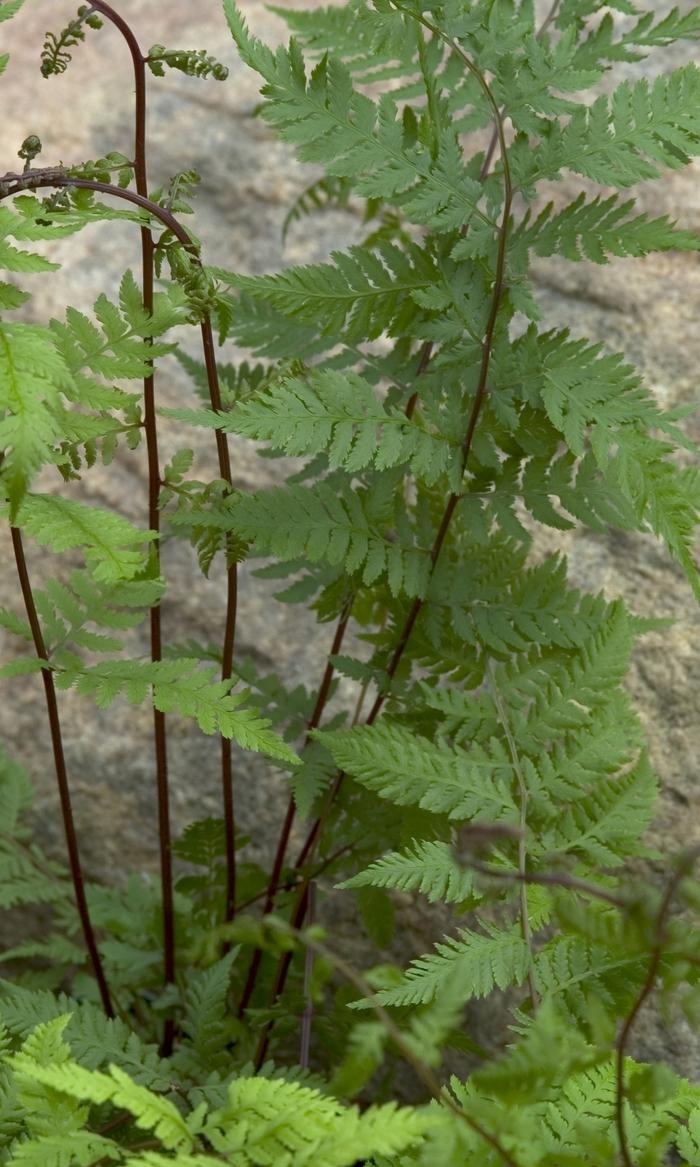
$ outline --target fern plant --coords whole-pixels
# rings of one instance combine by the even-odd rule
[[[33,793],[20,761],[0,753],[0,905],[12,914],[41,907],[42,927],[1,954],[8,976],[0,985],[0,1163],[61,1167],[102,1164],[366,1167],[653,1167],[700,1164],[700,1089],[667,1066],[633,1059],[635,1023],[652,994],[694,1022],[700,1001],[695,851],[668,858],[660,886],[639,877],[658,789],[639,722],[623,683],[636,639],[658,625],[616,601],[571,587],[562,555],[537,556],[539,528],[637,531],[662,541],[700,598],[693,548],[700,492],[682,412],[662,410],[627,358],[542,321],[529,274],[532,256],[594,262],[700,247],[695,234],[636,210],[626,190],[700,155],[700,71],[692,64],[586,97],[614,66],[700,34],[700,8],[657,15],[625,1],[556,0],[539,25],[530,0],[356,0],[307,13],[276,9],[293,33],[288,47],[269,48],[252,34],[235,0],[224,0],[224,16],[243,62],[261,76],[261,116],[301,159],[323,169],[289,211],[287,224],[331,205],[357,210],[366,238],[322,262],[255,277],[209,264],[184,220],[200,177],[185,168],[159,189],[149,186],[145,117],[146,78],[172,69],[226,83],[228,69],[204,50],[141,46],[112,5],[95,0],[43,45],[43,77],[78,67],[87,31],[114,24],[131,52],[135,91],[134,154],[40,166],[41,141],[30,132],[0,182],[0,480],[18,580],[18,605],[0,616],[19,648],[0,672],[14,684],[43,684],[68,865],[34,842],[26,819]],[[72,687],[104,708],[121,699],[152,709],[160,868],[158,880],[131,871],[118,887],[84,876],[62,740],[60,692]],[[141,273],[124,272],[116,303],[101,294],[90,315],[68,306],[63,321],[13,320],[29,299],[17,279],[58,266],[31,248],[121,218],[140,234]],[[261,556],[257,577],[282,581],[276,599],[314,611],[328,658],[315,688],[264,672],[236,648],[238,563]],[[171,836],[167,730],[173,713],[220,739],[222,812]],[[191,542],[203,572],[227,597],[220,643],[181,642],[161,621],[163,538]],[[269,870],[244,858],[248,837],[238,811],[239,751],[257,751],[290,796]],[[142,524],[70,497],[70,483],[116,456],[146,458],[148,485]],[[399,892],[449,907],[453,930],[404,969],[385,961]],[[263,456],[302,459],[278,485],[249,495],[233,487],[229,434],[264,443]],[[159,414],[211,432],[219,476],[194,479],[187,445],[161,465]],[[377,957],[362,971],[341,956],[342,937],[319,927],[337,896],[352,897]],[[157,361],[172,352],[191,377],[194,400],[170,411],[156,408]],[[500,997],[508,1022],[490,1050],[471,1040],[468,1022],[483,999]],[[79,551],[85,565],[34,586],[26,542],[57,554]],[[586,186],[565,206],[537,202],[540,186],[569,174]],[[201,361],[179,351],[170,330],[185,323],[200,331]],[[149,657],[128,657],[124,632],[148,621]],[[395,1070],[404,1061],[419,1091],[408,1106]],[[334,699],[342,676],[358,688],[352,708]],[[23,0],[4,0],[0,23],[22,12]],[[226,360],[231,341],[251,354],[244,362]]]

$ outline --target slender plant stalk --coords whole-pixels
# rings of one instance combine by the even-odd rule
[[[170,826],[165,715],[154,708],[154,734],[155,738],[163,897],[165,981],[174,980],[174,917],[172,897],[172,844]],[[96,0],[91,6],[117,27],[127,43],[132,57],[135,83],[135,146],[134,167],[136,190],[141,197],[148,198],[146,159],[146,59],[128,23],[103,0]],[[224,920],[229,922],[235,914],[236,882],[235,821],[232,770],[232,745],[230,740],[222,736],[220,740],[222,797],[225,834],[226,884]],[[154,379],[152,372],[144,381],[144,415],[149,477],[149,528],[160,532],[159,498],[161,480],[159,464]],[[237,563],[227,563],[227,596],[222,659],[222,681],[232,677],[237,607]],[[153,238],[149,227],[143,226],[141,230],[144,308],[150,313],[153,308]],[[221,412],[221,400],[211,328],[202,324],[202,337],[212,409]],[[161,609],[158,602],[150,608],[151,641],[151,659],[156,661],[162,658]],[[217,429],[216,437],[220,476],[232,487],[231,471],[227,436]],[[153,546],[154,564],[160,572],[158,542]]]
[[[508,745],[514,770],[516,775],[520,799],[520,815],[518,849],[518,874],[520,878],[520,911],[522,936],[529,952],[529,964],[527,977],[533,1014],[537,1013],[539,998],[534,972],[534,952],[532,932],[528,907],[527,886],[527,820],[528,790],[519,755],[505,705],[497,684],[492,660],[488,663],[489,686]]]
[[[319,726],[329,695],[334,673],[334,666],[331,658],[339,653],[349,622],[354,597],[351,596],[344,606],[339,619],[314,708],[307,724],[304,748],[311,739],[311,733]],[[263,914],[267,915],[272,911],[279,888],[282,871],[296,814],[295,800],[290,796],[277,848],[263,908]],[[257,947],[253,953],[238,1008],[238,1016],[242,1017],[248,1005],[253,992],[262,958],[262,949]]]
[[[504,189],[503,211],[499,232],[494,282],[489,315],[481,347],[482,351],[478,381],[462,445],[462,478],[466,471],[476,428],[488,391],[488,376],[498,315],[503,295],[506,251],[513,196],[513,190],[502,116],[498,105],[485,78],[462,49],[429,21],[415,13],[407,13],[443,39],[450,48],[457,53],[478,81],[491,107],[497,129],[502,161]],[[371,726],[380,714],[424,603],[422,597],[416,597],[410,608],[386,671],[388,683],[377,696],[365,724]],[[299,857],[298,866],[306,863],[315,851],[329,812],[342,786],[345,774],[338,772],[319,815],[312,825]],[[432,577],[462,493],[452,492],[448,498],[430,553]],[[275,1004],[285,986],[292,956],[288,951],[279,960],[271,1001]],[[293,913],[293,926],[299,928],[303,924],[308,906],[308,877],[302,884]],[[255,1061],[257,1069],[264,1063],[273,1022],[269,1020],[261,1034]],[[395,7],[405,12],[402,5],[393,0]]]
[[[161,221],[200,263],[197,248],[175,216],[168,210],[151,201],[146,195],[96,180],[72,178],[60,167],[27,170],[20,174],[6,174],[1,179],[0,200],[28,189],[38,189],[45,186],[62,188],[74,186],[99,192],[136,205]],[[166,885],[172,888],[172,869],[167,792],[167,772],[164,753],[157,755],[159,782],[159,818],[161,853],[161,871],[169,878],[163,882],[164,938],[166,979],[170,971],[174,979],[174,932],[166,932],[167,908]],[[229,742],[222,738],[222,766],[225,810],[229,812],[227,823],[227,904],[235,895],[235,829],[230,774],[231,752]],[[213,411],[220,412],[222,406],[211,320],[206,314],[201,321],[201,335],[210,399]],[[235,566],[229,565],[227,573],[227,606],[222,671],[226,680],[231,677],[235,629],[237,576]],[[230,460],[226,436],[215,430],[220,475],[230,487],[232,483]],[[167,1022],[161,1050],[164,1054],[173,1037],[174,1030]],[[156,748],[161,743],[164,751],[165,738],[156,734]],[[159,477],[155,495],[156,515],[160,481]],[[170,897],[170,929],[173,921],[172,901]],[[153,504],[154,494],[149,489],[149,503]],[[153,608],[151,628],[153,632]]]
[[[616,1075],[615,1120],[621,1158],[624,1167],[636,1167],[632,1159],[627,1136],[624,1106],[626,1093],[625,1086],[625,1057],[631,1034],[640,1012],[654,989],[663,954],[668,918],[680,883],[690,872],[700,853],[700,847],[695,846],[681,857],[676,870],[669,881],[658,911],[655,924],[656,939],[645,979],[621,1028],[616,1045]]]
[[[226,877],[224,922],[230,922],[234,917],[236,908],[237,867],[235,841],[236,826],[232,766],[232,742],[222,735],[220,739],[221,757],[221,782],[224,817]],[[230,561],[228,541],[226,548],[227,562],[226,572],[227,594],[221,677],[225,682],[231,678],[233,670],[238,591],[238,574],[237,563]],[[214,412],[222,412],[222,405],[214,343],[210,319],[206,317],[201,323],[201,338],[211,405]],[[217,428],[215,434],[219,471],[227,486],[232,489],[232,475],[227,435]]]
[[[306,1004],[302,1018],[299,1063],[303,1069],[309,1069],[312,1026],[314,1013],[314,1005],[312,995],[312,982],[314,963],[314,951],[311,946],[307,946],[305,954],[303,991]],[[308,920],[309,926],[313,926],[315,922],[316,896],[316,883],[313,879],[309,885],[309,897]]]
[[[20,528],[12,526],[11,533],[15,562],[27,617],[37,657],[46,663],[41,672],[52,744],[54,763],[74,896],[85,943],[98,987],[103,1008],[108,1017],[113,1018],[115,1014],[88,909],[71,800],[54,679],[37,611],[28,571]]]
[[[163,928],[163,976],[166,985],[174,983],[176,966],[173,893],[172,842],[165,714],[153,706],[153,716]],[[134,133],[134,171],[136,190],[143,198],[148,196],[146,149],[146,86],[145,59],[129,25],[109,4],[96,0],[92,6],[117,28],[126,42],[132,58],[135,88]],[[158,536],[151,546],[151,568],[156,576],[161,575],[159,501],[161,481],[155,396],[155,379],[153,362],[149,360],[149,371],[143,382],[144,427],[148,470],[148,525]],[[144,309],[150,316],[153,311],[154,279],[154,245],[150,228],[144,225],[140,228],[142,261],[142,296]],[[162,660],[162,623],[160,601],[156,601],[149,609],[151,660],[156,663]],[[174,1032],[174,1020],[166,1017],[161,1048],[162,1056],[169,1056],[172,1051]],[[153,338],[145,338],[147,345]]]

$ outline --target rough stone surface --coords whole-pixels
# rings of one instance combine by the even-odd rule
[[[231,67],[228,83],[200,82],[172,73],[150,86],[149,122],[151,183],[161,182],[179,168],[193,166],[203,173],[196,226],[207,254],[226,266],[250,272],[272,271],[284,263],[317,260],[356,238],[358,223],[351,214],[330,213],[292,230],[285,248],[279,230],[290,201],[309,181],[308,174],[252,113],[257,100],[256,78],[238,63],[216,0],[170,0],[166,5],[140,0],[121,0],[118,6],[145,47],[157,41],[208,49]],[[662,788],[652,839],[665,854],[700,840],[696,764],[700,752],[698,614],[683,576],[653,541],[626,534],[544,533],[539,547],[567,551],[574,584],[624,597],[639,614],[669,615],[676,621],[670,629],[647,636],[636,653],[629,685],[643,717]],[[615,260],[603,267],[552,260],[537,262],[537,292],[548,326],[565,326],[626,353],[668,407],[694,401],[700,354],[700,269],[696,255],[664,255],[636,261]],[[76,63],[63,77],[44,82],[35,69],[44,28],[57,27],[72,14],[74,5],[37,0],[2,30],[2,44],[13,56],[2,84],[6,104],[10,93],[14,113],[0,123],[0,171],[14,166],[21,138],[34,131],[43,138],[45,163],[95,157],[113,148],[130,153],[128,103],[131,87],[128,57],[114,30],[106,29],[76,50]],[[76,816],[89,871],[154,867],[155,815],[148,713],[116,705],[105,715],[71,693],[61,697]],[[102,290],[113,293],[124,266],[138,267],[138,242],[131,227],[97,227],[53,247],[52,256],[66,262],[61,278],[31,277],[37,295],[30,308],[36,319],[61,314],[66,301],[87,308]],[[296,682],[319,678],[331,631],[316,636],[311,619],[266,602],[266,592],[243,571],[240,646]],[[36,677],[3,682],[0,721],[1,736],[26,765],[38,787],[41,831],[57,847],[53,776],[40,690]],[[217,744],[171,718],[170,737],[175,827],[218,809]],[[220,586],[202,581],[186,549],[168,547],[164,562],[178,584],[164,606],[165,629],[178,638],[215,636],[224,605]],[[131,518],[142,520],[146,495],[144,458],[128,455],[71,490],[73,496],[118,507]],[[244,828],[272,834],[286,796],[263,761],[246,757],[239,797]],[[673,215],[685,228],[700,228],[698,164],[642,188],[639,209]],[[679,1070],[700,1079],[700,1043],[679,1026],[667,1037],[649,1011],[638,1029],[638,1056],[671,1056]],[[241,442],[232,448],[236,485],[255,488],[270,482],[275,470]],[[693,46],[681,45],[622,71],[632,77],[667,69],[693,57]],[[191,390],[173,361],[159,378],[159,399],[168,406],[188,399]],[[0,531],[0,604],[14,604],[16,589],[7,535]],[[423,950],[431,926],[421,912],[411,911],[402,930],[409,956]],[[278,36],[282,25],[256,0],[242,0],[252,27],[263,36]],[[565,203],[585,185],[570,178],[542,194]],[[214,467],[205,434],[196,448],[202,466]],[[175,430],[163,427],[164,456],[178,444]],[[34,554],[30,565],[40,580],[43,556]],[[700,437],[698,416],[688,421],[689,432]],[[13,650],[0,639],[1,657]]]

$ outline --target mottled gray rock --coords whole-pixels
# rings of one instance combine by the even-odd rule
[[[180,168],[194,166],[203,173],[195,223],[206,253],[219,264],[251,272],[273,270],[286,262],[314,261],[357,237],[357,221],[351,214],[333,213],[294,227],[284,248],[279,231],[290,201],[308,184],[309,174],[252,114],[257,100],[257,79],[237,61],[217,0],[155,4],[140,0],[118,2],[145,47],[158,40],[185,47],[206,47],[232,69],[228,83],[201,82],[172,73],[149,87],[150,182],[159,183]],[[642,714],[662,789],[652,840],[666,854],[700,839],[697,760],[700,753],[698,613],[682,574],[653,541],[628,534],[538,534],[539,552],[559,548],[568,553],[572,580],[581,587],[624,596],[638,613],[673,616],[673,627],[647,636],[636,653],[629,685]],[[694,401],[700,356],[700,269],[696,255],[663,255],[635,261],[614,260],[606,266],[539,260],[535,270],[538,297],[547,326],[565,326],[626,353],[668,407]],[[38,0],[2,29],[2,46],[13,53],[2,91],[13,96],[14,117],[0,123],[0,170],[14,166],[20,141],[31,131],[43,137],[45,163],[95,157],[113,148],[130,153],[129,97],[132,89],[129,58],[115,31],[107,28],[76,50],[76,64],[61,78],[43,81],[36,68],[43,31],[70,18],[74,5]],[[155,809],[148,713],[116,704],[107,715],[72,693],[60,696],[76,813],[88,870],[124,871],[155,866]],[[32,277],[31,319],[61,314],[66,301],[87,308],[102,290],[113,293],[124,266],[138,267],[138,241],[132,227],[101,225],[52,247],[52,256],[66,263],[61,278]],[[312,619],[268,602],[269,592],[243,570],[239,645],[292,680],[315,684],[332,631],[315,632]],[[54,847],[59,845],[49,746],[38,679],[21,678],[2,684],[0,734],[28,768],[38,787],[41,830]],[[219,808],[217,745],[186,724],[169,719],[175,827]],[[164,604],[165,630],[178,638],[216,636],[224,608],[220,577],[203,582],[187,549],[167,547],[163,559],[177,585]],[[118,507],[130,517],[142,520],[147,492],[143,455],[121,455],[109,470],[95,469],[71,495]],[[242,823],[263,841],[275,831],[286,794],[264,760],[245,758],[240,793]],[[649,213],[668,213],[693,230],[700,226],[698,164],[641,188],[638,206]],[[700,1079],[700,1043],[679,1027],[668,1041],[649,1012],[639,1027],[638,1054],[668,1054],[683,1072]],[[251,489],[270,483],[276,470],[242,442],[233,442],[235,484]],[[186,379],[174,361],[165,363],[158,384],[159,401],[171,406],[192,398]],[[412,955],[425,949],[432,919],[413,908],[406,912],[402,942]],[[681,45],[622,71],[633,77],[678,65],[693,56],[692,46]],[[277,35],[282,25],[256,0],[242,0],[252,27],[263,36]],[[16,591],[6,532],[1,532],[0,604],[13,604]],[[586,185],[569,178],[542,194],[563,204]],[[213,444],[205,434],[196,437],[198,460],[214,473]],[[164,425],[162,443],[165,456],[179,444],[176,426]],[[40,580],[45,557],[32,555],[32,570]],[[700,436],[698,417],[687,422],[691,433]],[[1,657],[12,649],[0,639]]]

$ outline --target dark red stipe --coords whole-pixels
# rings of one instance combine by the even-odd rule
[[[37,658],[47,663],[41,672],[51,737],[55,771],[74,896],[85,943],[98,987],[103,1008],[108,1018],[113,1018],[115,1014],[89,913],[85,892],[82,868],[74,820],[62,738],[61,727],[54,680],[30,582],[21,531],[12,525],[11,532],[15,562],[27,617]]]

